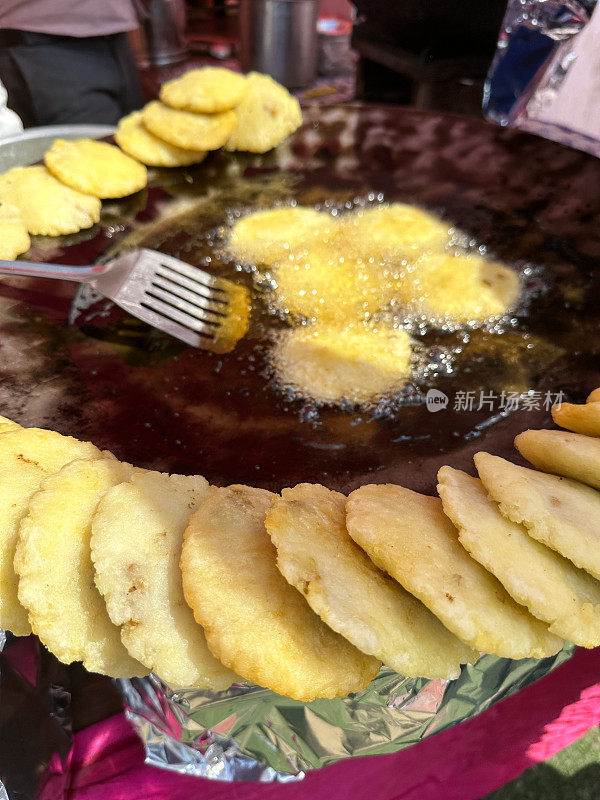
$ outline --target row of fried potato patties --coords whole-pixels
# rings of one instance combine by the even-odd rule
[[[147,167],[166,168],[187,166],[201,162],[209,152],[222,148],[260,153],[266,152],[276,146],[299,127],[303,119],[298,101],[282,86],[266,75],[253,72],[245,76],[223,68],[208,67],[192,70],[162,86],[159,99],[120,120],[115,137],[118,146],[89,139],[55,141],[44,156],[44,164],[14,168],[0,175],[0,258],[13,259],[30,249],[30,235],[53,236],[72,234],[91,227],[101,219],[101,201],[126,197],[144,188],[148,181]]]
[[[81,660],[88,669],[123,678],[154,672],[171,685],[221,690],[242,679],[300,700],[342,696],[365,689],[383,664],[404,675],[451,679],[483,652],[514,659],[551,656],[568,640],[584,647],[600,645],[600,393],[598,389],[583,406],[565,404],[552,410],[557,423],[572,430],[527,430],[516,438],[517,449],[536,469],[522,467],[484,452],[475,455],[479,479],[445,465],[439,472],[438,497],[425,496],[396,485],[366,485],[345,496],[320,485],[302,484],[276,494],[250,486],[211,487],[203,477],[170,475],[132,467],[90,444],[53,432],[1,420],[0,442],[0,625],[21,636],[33,631],[58,658],[66,662]]]

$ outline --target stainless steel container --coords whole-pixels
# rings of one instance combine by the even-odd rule
[[[150,0],[145,6],[146,17],[143,22],[143,32],[145,40],[145,56],[149,65],[162,66],[182,61],[186,58],[188,51],[186,39],[186,15],[185,0]]]
[[[241,0],[240,21],[240,57],[243,71],[257,70],[268,74],[287,87],[293,89],[307,86],[315,80],[317,64],[317,28],[318,0]]]

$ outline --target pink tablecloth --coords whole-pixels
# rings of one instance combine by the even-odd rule
[[[250,800],[331,800],[336,798],[367,797],[371,800],[476,800],[515,777],[532,764],[544,760],[582,735],[600,721],[600,650],[590,651],[578,650],[572,659],[551,674],[473,719],[397,754],[353,760],[310,773],[303,781],[291,784],[219,783],[145,766],[142,745],[122,714],[77,733],[70,759],[67,800]],[[64,783],[65,776],[56,775],[57,782]],[[52,779],[46,787],[51,793]]]

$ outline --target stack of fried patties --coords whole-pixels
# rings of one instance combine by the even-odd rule
[[[13,260],[31,247],[30,235],[52,237],[76,233],[94,226],[100,219],[102,200],[123,198],[144,188],[147,183],[147,168],[111,144],[88,139],[70,140],[57,139],[45,154],[44,164],[22,167],[15,167],[0,176],[0,257]]]
[[[263,153],[278,145],[300,126],[302,119],[299,103],[285,88],[266,75],[251,73],[245,76],[223,68],[208,67],[190,71],[161,87],[160,100],[151,102],[141,111],[132,113],[120,121],[115,137],[119,147],[90,139],[56,140],[45,155],[43,165],[13,168],[0,176],[0,258],[13,260],[31,248],[30,235],[52,237],[76,233],[93,227],[101,218],[101,201],[124,198],[144,188],[148,183],[147,167],[186,167],[201,162],[209,152],[221,148]]]
[[[208,152],[224,147],[231,151],[238,150],[260,153],[270,151],[300,126],[302,117],[298,101],[282,86],[266,75],[254,72],[244,75],[220,67],[206,67],[192,70],[162,86],[160,92],[160,100],[152,101],[139,112],[134,112],[120,121],[115,138],[120,147],[127,153],[148,166],[159,167],[184,166],[202,161]]]
[[[299,700],[338,697],[364,690],[383,664],[407,677],[454,679],[483,652],[512,659],[548,657],[560,650],[566,640],[587,648],[600,645],[600,556],[596,545],[600,523],[600,394],[597,389],[583,406],[565,404],[552,410],[556,422],[569,430],[527,430],[515,439],[519,451],[536,469],[523,467],[484,452],[475,456],[479,479],[445,466],[439,472],[438,498],[390,484],[362,486],[347,497],[320,485],[304,483],[276,494],[248,486],[212,487],[200,476],[170,475],[133,467],[92,445],[51,431],[21,427],[5,418],[0,423],[0,625],[21,636],[33,631],[58,658],[66,662],[81,660],[88,669],[124,678],[153,671],[172,686],[221,690],[242,679]]]

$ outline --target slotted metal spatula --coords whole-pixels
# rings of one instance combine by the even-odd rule
[[[0,273],[7,274],[62,279],[91,285],[96,291],[136,317],[190,345],[220,353],[230,352],[248,330],[250,309],[249,293],[246,288],[226,279],[215,277],[178,259],[150,249],[139,248],[106,263],[82,267],[21,261],[0,260]]]

